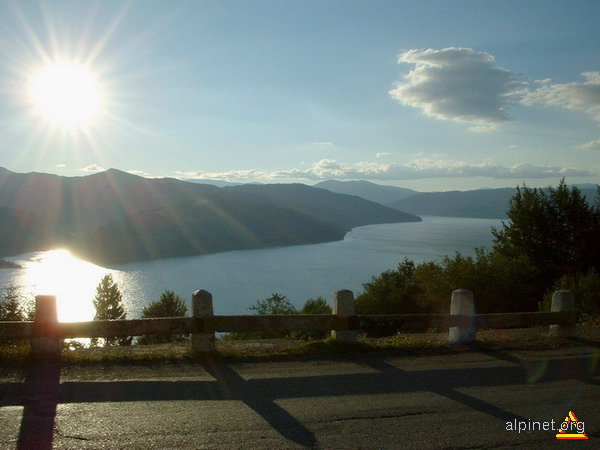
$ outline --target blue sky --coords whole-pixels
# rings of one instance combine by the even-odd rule
[[[0,0],[0,166],[19,172],[37,171],[78,177],[111,167],[146,176],[222,179],[239,182],[301,182],[312,184],[325,179],[361,179],[425,191],[527,185],[546,186],[564,177],[571,183],[600,183],[600,2],[594,1],[255,1],[16,2]],[[60,60],[87,67],[101,88],[104,103],[93,121],[76,127],[61,126],[35,112],[27,93],[32,74]]]

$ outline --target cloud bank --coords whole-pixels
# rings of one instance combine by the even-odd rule
[[[186,172],[184,178],[215,179],[236,182],[267,181],[290,179],[310,181],[318,181],[328,179],[350,180],[357,179],[388,181],[413,180],[419,179],[440,178],[489,177],[493,178],[512,179],[590,176],[595,175],[589,171],[551,166],[542,166],[526,163],[508,166],[487,162],[476,164],[452,161],[415,160],[405,164],[385,164],[366,162],[360,162],[349,164],[330,159],[322,159],[306,169],[300,169],[296,168],[271,172],[252,170],[217,172]]]
[[[88,173],[95,173],[104,171],[106,170],[102,167],[96,164],[92,164],[78,170]]]
[[[600,139],[598,139],[586,143],[579,146],[577,148],[584,150],[600,150]]]
[[[552,84],[551,80],[542,80],[538,82],[541,86],[536,89],[525,93],[521,101],[524,105],[540,104],[550,106],[557,106],[573,110],[583,111],[585,113],[591,115],[594,120],[600,121],[600,72],[582,72],[585,82],[579,82],[559,84]]]
[[[419,108],[427,115],[440,119],[475,123],[479,129],[496,125],[511,120],[505,109],[508,104],[513,102],[522,84],[516,81],[516,76],[508,70],[494,66],[494,57],[488,53],[476,51],[470,48],[452,47],[444,49],[408,50],[399,56],[398,63],[414,64],[415,68],[405,75],[403,80],[396,83],[389,94],[402,104]]]

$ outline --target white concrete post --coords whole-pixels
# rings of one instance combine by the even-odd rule
[[[35,299],[35,308],[34,329],[50,330],[55,329],[58,322],[56,297],[51,295],[37,295]],[[59,358],[62,347],[62,339],[54,337],[45,336],[41,337],[33,337],[31,340],[32,353],[34,357],[47,359]]]
[[[450,311],[451,315],[471,316],[471,322],[464,327],[449,327],[449,344],[459,344],[473,342],[475,339],[474,306],[473,292],[465,289],[459,289],[452,292]]]
[[[566,290],[558,290],[553,293],[551,305],[551,311],[555,312],[560,311],[576,311],[574,294],[570,291]],[[575,332],[575,324],[569,325],[550,325],[549,335],[553,337],[567,337],[574,336]]]
[[[354,299],[352,291],[348,290],[339,290],[334,292],[333,303],[333,309],[332,313],[342,317],[346,317],[355,315]],[[331,336],[336,342],[344,344],[351,344],[356,343],[357,330],[331,330]]]
[[[192,297],[192,316],[195,318],[209,318],[214,317],[212,294],[204,290],[198,290],[193,292]],[[193,333],[191,336],[191,348],[193,354],[198,354],[213,353],[216,351],[215,344],[215,334],[214,333]]]

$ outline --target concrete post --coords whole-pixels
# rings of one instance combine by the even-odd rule
[[[473,342],[475,339],[475,334],[476,332],[474,320],[474,300],[472,291],[463,289],[459,289],[452,292],[450,311],[451,315],[471,316],[472,318],[469,324],[464,327],[449,327],[449,344],[459,344]]]
[[[198,290],[193,292],[192,297],[192,316],[195,318],[209,318],[214,317],[212,294],[204,290]],[[200,354],[213,353],[216,351],[215,342],[215,335],[214,332],[205,334],[201,333],[193,333],[191,336],[191,347],[192,353],[196,355]]]
[[[558,290],[553,293],[551,305],[551,311],[555,312],[558,311],[576,311],[574,294],[570,291],[566,290]],[[553,337],[570,337],[575,335],[575,324],[569,325],[560,325],[550,325],[549,335]]]
[[[39,329],[48,330],[55,329],[58,322],[56,297],[49,295],[38,295],[35,299],[35,310],[34,329]],[[31,340],[32,353],[35,358],[48,359],[59,359],[62,347],[62,341],[60,338],[44,336],[42,337],[33,337]]]
[[[343,317],[346,317],[355,315],[354,300],[352,291],[348,290],[339,290],[334,292],[333,303],[333,314]],[[357,330],[331,330],[331,336],[336,342],[344,344],[352,344],[356,343]]]

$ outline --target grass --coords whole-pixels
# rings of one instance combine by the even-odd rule
[[[252,361],[299,358],[314,358],[365,355],[420,355],[443,354],[487,350],[545,350],[582,345],[600,347],[600,326],[578,326],[575,338],[552,338],[548,336],[548,327],[543,327],[509,330],[480,330],[474,343],[466,345],[452,346],[447,345],[447,333],[398,334],[381,338],[370,338],[360,334],[355,345],[341,345],[331,339],[301,341],[293,339],[237,340],[218,339],[216,345],[219,355],[226,360]],[[189,341],[167,344],[85,348],[73,350],[65,349],[62,354],[63,365],[114,364],[150,364],[172,361],[190,361],[196,359],[191,354]],[[30,360],[30,347],[27,341],[8,345],[0,345],[0,364],[6,368],[26,366]]]

